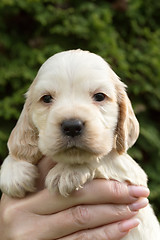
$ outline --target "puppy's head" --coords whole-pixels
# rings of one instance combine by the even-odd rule
[[[9,139],[9,144],[10,154],[17,159],[23,159],[27,161],[35,162],[40,158],[41,154],[51,157],[54,161],[72,163],[81,163],[89,161],[94,158],[100,158],[109,153],[114,147],[121,154],[134,144],[138,136],[138,123],[133,112],[130,102],[125,91],[125,86],[119,79],[109,66],[101,57],[86,51],[74,50],[64,52],[57,54],[50,58],[43,64],[29,90],[26,95],[27,97],[23,110],[18,122]]]

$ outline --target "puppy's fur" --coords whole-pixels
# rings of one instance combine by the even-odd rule
[[[43,155],[45,155],[53,159],[57,164],[48,174],[46,178],[46,185],[51,192],[58,188],[60,194],[65,196],[84,185],[87,181],[97,178],[114,179],[121,182],[128,182],[134,184],[147,186],[147,176],[135,161],[126,153],[128,148],[134,144],[139,134],[139,126],[135,116],[130,102],[125,91],[125,86],[119,79],[109,66],[101,57],[89,52],[80,50],[73,50],[60,53],[55,55],[50,58],[43,64],[30,88],[26,95],[27,99],[20,117],[10,136],[8,143],[9,155],[5,160],[1,168],[0,185],[3,192],[13,197],[23,197],[26,191],[31,192],[35,190],[34,183],[38,175],[36,165]],[[138,217],[142,223],[137,228],[132,230],[123,240],[156,240],[160,239],[160,233],[159,224],[155,216],[151,207],[147,207],[139,211]]]

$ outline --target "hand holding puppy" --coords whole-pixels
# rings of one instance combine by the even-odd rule
[[[101,239],[119,240],[127,234],[130,229],[137,226],[139,222],[133,221],[132,223],[132,217],[136,216],[139,209],[146,206],[147,202],[143,201],[140,201],[140,197],[144,200],[148,196],[149,192],[148,188],[131,186],[127,187],[127,185],[119,183],[115,181],[95,180],[90,183],[86,184],[84,188],[71,194],[69,197],[65,198],[56,193],[51,195],[46,188],[44,190],[44,179],[50,167],[53,167],[53,163],[48,159],[43,159],[39,165],[40,177],[37,184],[38,188],[38,192],[22,199],[12,199],[3,194],[0,206],[0,232],[1,240],[29,240],[41,239],[50,240],[58,239],[65,240],[71,240],[87,238],[87,240],[96,238]]]

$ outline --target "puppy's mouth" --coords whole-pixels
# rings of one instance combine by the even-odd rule
[[[67,148],[63,150],[62,150],[64,154],[73,155],[77,156],[75,155],[80,154],[81,154],[86,150],[76,147],[77,146],[72,146],[74,147]]]
[[[63,145],[54,153],[53,160],[55,160],[57,162],[61,162],[75,164],[82,164],[89,161],[94,158],[97,158],[97,154],[84,143],[81,141],[82,142],[76,141],[70,141],[63,143]]]
[[[80,154],[84,154],[86,152],[90,153],[92,152],[84,143],[83,145],[83,141],[71,141],[69,140],[65,142],[65,143],[60,150],[62,152],[65,154],[74,155]]]

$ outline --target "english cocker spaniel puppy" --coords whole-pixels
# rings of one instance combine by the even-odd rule
[[[38,174],[36,165],[43,155],[50,157],[57,165],[51,169],[46,178],[46,185],[50,192],[57,190],[63,195],[66,196],[76,189],[82,187],[86,182],[96,178],[114,179],[121,182],[128,182],[134,184],[147,186],[147,176],[137,163],[127,154],[127,149],[135,143],[139,133],[139,126],[133,111],[132,107],[125,90],[125,86],[111,69],[107,63],[98,55],[86,51],[78,50],[73,50],[56,54],[47,60],[40,69],[35,79],[31,85],[26,95],[26,102],[20,117],[10,136],[8,143],[9,155],[5,160],[1,168],[0,181],[0,185],[3,192],[13,197],[23,197],[27,191],[31,192],[35,191],[35,180]],[[131,230],[124,240],[160,240],[160,231],[159,224],[150,205],[147,207],[139,211],[138,217],[141,223],[136,229]]]

